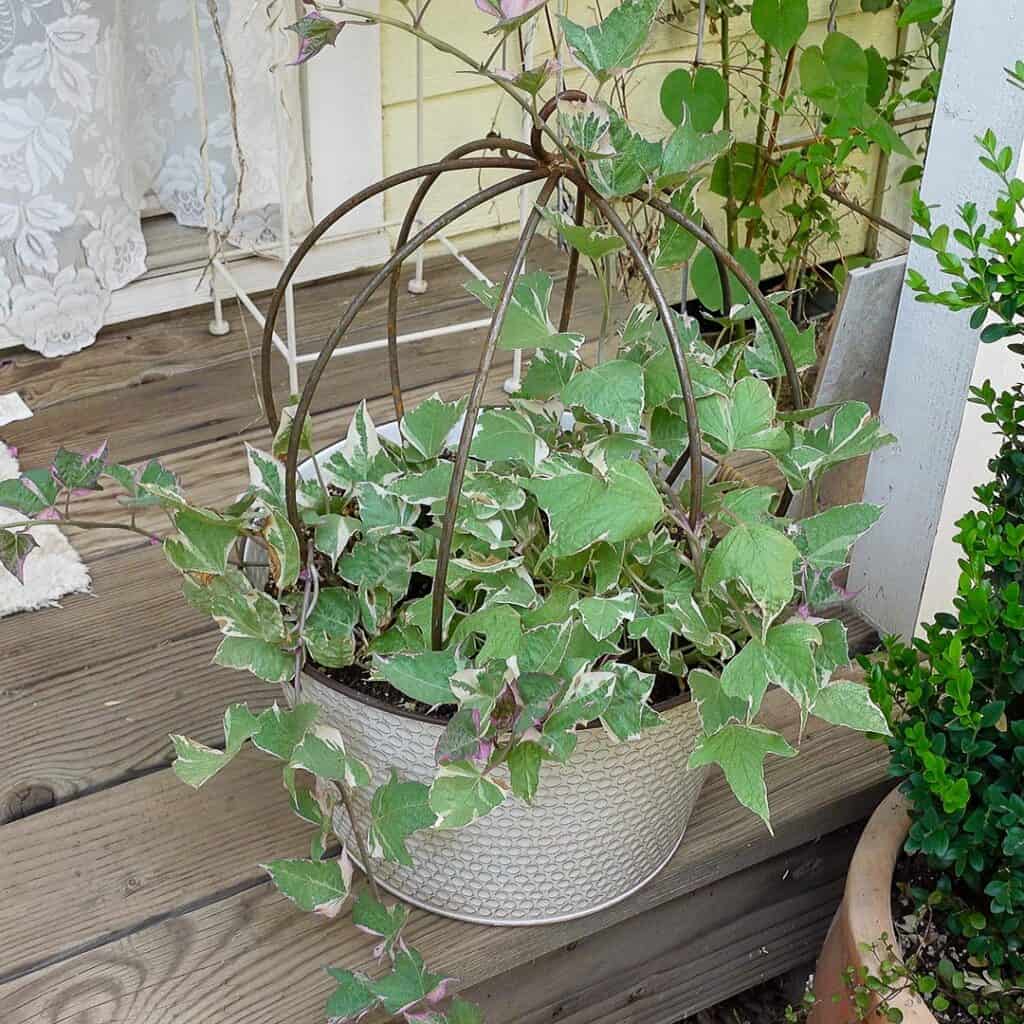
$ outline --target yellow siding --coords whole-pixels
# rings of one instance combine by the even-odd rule
[[[493,130],[507,136],[521,137],[521,111],[500,89],[467,72],[455,59],[424,46],[425,160],[437,159],[461,143],[483,136]],[[382,33],[382,77],[384,167],[386,175],[416,164],[416,41],[406,34],[386,27]],[[433,0],[425,21],[426,28],[481,59],[494,46],[494,37],[483,34],[494,21],[476,9],[472,0]],[[655,63],[632,74],[628,84],[630,122],[651,137],[666,134],[669,127],[659,109],[658,89],[672,63]],[[448,234],[465,246],[484,244],[513,233],[520,213],[516,193],[468,215]],[[895,19],[887,14],[862,14],[859,0],[840,0],[838,28],[865,46],[874,45],[886,58],[893,55],[896,43]],[[693,18],[684,23],[656,25],[644,61],[671,62],[692,59],[696,25]],[[758,89],[760,42],[752,33],[747,18],[732,20],[734,63],[743,43],[749,44],[750,56],[742,63],[748,70],[735,73],[735,87],[755,99]],[[426,204],[427,214],[436,214],[465,197],[478,180],[475,172],[442,177]],[[866,228],[862,219],[852,215],[843,219],[843,252],[862,252]],[[829,0],[810,0],[811,26],[805,41],[820,42],[826,35]],[[384,209],[388,222],[401,218],[414,186],[389,191]],[[863,164],[864,179],[851,183],[850,192],[869,204],[875,166],[874,159]],[[803,137],[811,127],[794,115],[788,115],[779,134],[782,141]],[[593,1],[570,0],[567,13],[575,20],[589,24],[593,17]],[[550,53],[548,35],[542,21],[538,23],[537,63]],[[705,40],[705,59],[719,60],[719,40],[709,27]],[[723,221],[715,195],[703,200],[714,226],[721,231]],[[739,137],[752,137],[753,119],[749,114],[733,126]],[[405,8],[394,0],[383,0],[382,11],[397,17],[407,16]],[[584,73],[573,67],[566,75],[569,87],[583,85]],[[501,174],[489,174],[480,179],[485,184],[498,180]]]

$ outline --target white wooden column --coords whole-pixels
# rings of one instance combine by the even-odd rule
[[[859,593],[854,602],[861,614],[884,631],[911,635],[915,628],[979,342],[966,313],[954,314],[939,306],[918,303],[905,285],[895,327],[880,413],[884,426],[898,436],[898,444],[873,454],[865,485],[865,500],[885,505],[883,517],[855,548],[848,585]],[[1017,3],[962,0],[956,6],[921,191],[925,202],[937,205],[936,222],[954,223],[958,205],[971,199],[982,213],[990,209],[999,188],[999,180],[978,163],[979,149],[974,139],[990,127],[1003,144],[1019,148],[1024,137],[1024,99],[1006,80],[1005,70],[1024,56],[1024,6]],[[912,244],[908,266],[921,272],[935,290],[947,286],[931,251]]]

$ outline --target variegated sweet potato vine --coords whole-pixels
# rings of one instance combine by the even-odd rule
[[[155,540],[134,518],[139,506],[160,506],[172,522],[163,550],[182,575],[186,600],[215,619],[224,634],[214,660],[282,686],[285,701],[257,715],[241,704],[226,709],[222,749],[174,735],[176,774],[193,787],[208,781],[248,743],[281,761],[292,809],[313,826],[310,856],[265,864],[277,888],[304,909],[335,917],[351,895],[351,865],[332,832],[334,811],[345,809],[368,879],[352,908],[353,923],[380,939],[375,954],[388,969],[378,980],[337,968],[328,1016],[350,1022],[377,1008],[416,1024],[473,1024],[483,1019],[476,1007],[448,995],[449,979],[431,973],[400,937],[407,911],[382,903],[371,868],[375,858],[411,864],[410,837],[420,830],[463,828],[506,800],[532,801],[547,769],[573,757],[578,727],[598,721],[612,740],[626,742],[661,723],[650,699],[655,683],[671,681],[698,704],[704,733],[690,760],[694,768],[717,762],[740,802],[769,822],[764,758],[797,753],[783,737],[757,722],[767,688],[782,686],[806,715],[867,731],[886,732],[886,721],[861,685],[832,681],[833,669],[849,661],[844,626],[811,616],[842,596],[832,582],[855,539],[873,524],[880,511],[866,503],[834,508],[796,522],[786,516],[773,489],[707,478],[698,522],[690,523],[690,485],[671,486],[669,470],[688,447],[680,380],[663,324],[641,305],[618,327],[614,358],[590,367],[580,356],[581,334],[555,330],[548,309],[553,280],[539,271],[518,277],[498,345],[534,351],[520,390],[507,406],[483,410],[473,434],[445,590],[442,645],[432,649],[430,588],[453,467],[452,437],[465,405],[432,397],[403,415],[397,443],[380,435],[362,404],[334,454],[317,457],[307,421],[300,442],[313,470],[298,486],[299,530],[286,515],[284,454],[290,442],[294,416],[286,409],[269,453],[247,447],[250,484],[243,495],[220,510],[189,503],[177,479],[155,460],[139,471],[109,462],[105,447],[86,455],[60,449],[52,466],[0,484],[0,503],[26,518],[0,530],[0,560],[17,578],[32,570],[32,539],[21,527],[40,522],[130,530]],[[762,311],[741,298],[714,348],[703,341],[695,322],[678,316],[707,460],[718,462],[743,449],[771,453],[793,491],[813,494],[830,468],[891,441],[863,403],[781,414],[774,396],[786,370]],[[552,141],[601,194],[612,199],[649,187],[670,193],[675,209],[689,211],[699,175],[732,144],[728,133],[702,131],[684,119],[665,141],[648,142],[604,103],[563,103]],[[430,786],[391,775],[371,795],[371,821],[356,821],[351,793],[374,785],[369,771],[301,693],[306,664],[392,690],[415,704],[441,709],[447,721],[436,751],[437,771]],[[642,50],[657,9],[656,0],[627,0],[589,29],[561,19],[566,44],[601,92]],[[553,209],[543,212],[554,230],[597,265],[623,242],[601,224],[574,224]],[[72,517],[76,493],[118,489],[127,520],[108,523]],[[694,240],[666,219],[657,240],[653,263],[664,270],[693,257]],[[814,336],[790,322],[784,294],[771,299],[798,369],[814,363]],[[333,42],[341,28],[315,11],[297,25],[303,61]],[[510,78],[482,69],[532,109],[552,71],[546,66]],[[492,3],[499,31],[514,29],[543,3]],[[266,584],[241,560],[246,543],[265,554]],[[498,290],[475,281],[466,287],[491,309]],[[444,49],[415,19],[401,26]]]
[[[626,741],[660,722],[648,699],[658,673],[679,678],[699,705],[705,732],[691,765],[719,763],[740,801],[768,820],[763,760],[796,753],[782,736],[758,724],[757,715],[768,686],[782,686],[807,716],[881,733],[886,724],[861,685],[829,681],[834,668],[849,661],[843,624],[813,619],[807,613],[837,599],[831,576],[845,565],[850,544],[877,519],[878,508],[862,504],[830,509],[796,523],[773,512],[778,497],[770,488],[711,482],[705,492],[706,517],[695,532],[686,521],[687,485],[673,491],[663,473],[686,442],[663,326],[642,306],[621,327],[616,358],[589,368],[546,320],[550,279],[533,273],[516,286],[508,345],[531,319],[530,344],[539,346],[517,397],[481,415],[458,513],[455,554],[448,578],[445,649],[430,650],[429,598],[415,582],[431,575],[451,470],[450,438],[464,405],[431,397],[406,414],[399,445],[380,437],[364,405],[356,411],[343,444],[298,489],[304,532],[298,537],[285,515],[283,451],[292,425],[288,415],[270,453],[247,448],[251,486],[222,511],[191,505],[170,473],[153,461],[140,474],[107,461],[104,450],[84,456],[61,450],[50,469],[0,484],[0,502],[35,520],[83,523],[66,512],[71,494],[114,486],[126,507],[159,503],[176,528],[163,542],[167,558],[184,576],[185,598],[215,619],[224,635],[214,661],[284,685],[291,706],[254,714],[241,704],[227,709],[223,750],[175,735],[176,773],[191,786],[200,786],[231,760],[247,742],[281,760],[294,810],[316,827],[310,859],[266,864],[277,886],[301,907],[334,916],[350,891],[348,859],[331,854],[331,811],[354,787],[371,785],[368,768],[346,752],[339,732],[316,723],[316,706],[301,702],[300,668],[305,657],[328,669],[357,665],[415,701],[452,712],[437,749],[438,772],[431,787],[393,777],[375,791],[372,821],[360,824],[369,855],[409,863],[408,837],[421,828],[461,828],[507,799],[533,799],[546,764],[571,758],[578,726],[598,719],[613,739]],[[701,341],[695,322],[681,318],[707,449],[719,458],[744,449],[770,452],[796,491],[815,484],[833,466],[889,441],[863,404],[848,403],[828,412],[829,425],[814,430],[777,409],[767,377],[777,376],[762,329],[716,350]],[[356,904],[357,922],[381,935],[407,993],[438,981],[396,939],[403,914],[366,894]],[[245,538],[266,550],[273,581],[263,590],[231,561]],[[391,1005],[370,983],[343,978],[335,1010],[356,992]],[[312,793],[295,786],[298,769],[318,779]],[[510,771],[511,793],[493,773],[500,764]],[[9,569],[32,571],[29,563],[4,557]]]

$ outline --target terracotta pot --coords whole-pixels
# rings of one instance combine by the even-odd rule
[[[875,944],[884,936],[895,937],[891,903],[892,879],[895,865],[910,826],[907,801],[899,790],[894,790],[873,814],[856,848],[847,877],[843,900],[834,918],[816,966],[814,988],[817,1002],[809,1018],[809,1024],[856,1024],[856,1014],[843,980],[846,967],[865,968],[876,974],[880,959],[875,953],[864,949],[864,944]],[[887,1004],[902,1011],[904,1024],[936,1024],[936,1019],[927,1006],[914,992],[902,992]],[[871,1024],[883,1024],[885,1018],[877,1012],[868,1019]]]

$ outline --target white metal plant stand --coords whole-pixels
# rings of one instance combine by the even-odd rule
[[[222,289],[236,298],[262,329],[266,325],[264,316],[221,256],[222,239],[213,206],[208,147],[209,114],[202,65],[202,39],[200,29],[198,0],[191,0],[195,76],[200,137],[199,149],[205,180],[204,204],[209,257],[209,286],[213,313],[207,329],[214,335],[225,335],[231,328],[223,313]],[[274,256],[285,264],[293,252],[287,184],[286,114],[283,89],[274,88],[274,106],[281,226],[279,243],[273,250],[261,251],[259,255]],[[284,338],[274,331],[273,344],[287,364],[290,392],[299,391],[298,366],[316,359],[316,352],[300,354],[298,350],[293,288],[290,282],[285,291]],[[416,144],[418,165],[425,162],[424,132],[425,120],[423,42],[416,40]],[[404,344],[479,329],[490,324],[490,316],[397,335],[397,343]],[[282,27],[274,25],[267,29],[273,32],[274,64],[270,73],[275,76],[294,72],[288,67],[287,41]],[[488,284],[492,283],[479,267],[443,232],[435,238],[474,277]],[[415,257],[413,277],[406,284],[412,295],[423,295],[428,289],[421,246]],[[387,347],[387,337],[340,347],[332,353],[332,357],[348,356]],[[518,389],[521,377],[522,351],[515,350],[512,374],[503,386],[510,392]],[[529,187],[523,186],[519,196],[521,226],[530,213]],[[533,61],[534,29],[531,22],[524,34],[527,66]],[[531,128],[530,115],[524,111],[521,130],[524,139],[528,138]],[[398,221],[385,221],[384,228],[397,226]],[[424,221],[421,213],[416,226],[422,228]]]

